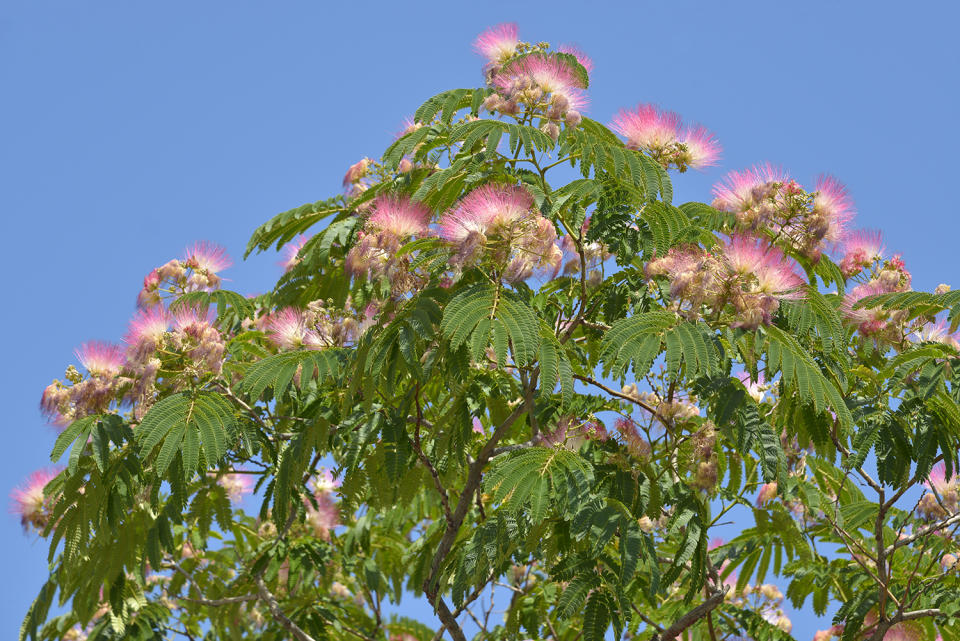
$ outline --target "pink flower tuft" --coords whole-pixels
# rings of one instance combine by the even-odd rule
[[[694,169],[699,169],[718,164],[722,148],[713,133],[700,125],[687,128],[678,141],[686,146],[687,154],[686,165]]]
[[[473,416],[472,423],[472,432],[482,435],[485,433],[481,422],[479,418]]]
[[[323,346],[319,336],[307,324],[307,319],[303,313],[293,308],[289,307],[280,310],[271,316],[268,324],[270,340],[276,344],[280,349],[291,350],[298,349],[302,347],[318,348]]]
[[[184,261],[188,267],[201,271],[209,273],[217,273],[231,266],[232,262],[225,249],[215,244],[205,241],[201,241],[186,250],[184,256]]]
[[[442,238],[454,242],[463,242],[472,234],[487,234],[502,228],[510,228],[519,223],[532,220],[533,196],[524,188],[512,185],[488,184],[475,189],[461,200],[458,208],[444,215],[440,222],[440,234]]]
[[[513,92],[522,83],[532,83],[545,93],[550,93],[561,96],[566,100],[566,109],[584,112],[587,102],[583,80],[564,60],[550,54],[534,53],[510,63],[497,73],[493,80],[495,86],[509,93]]]
[[[230,501],[235,504],[240,502],[244,495],[252,493],[253,487],[253,480],[249,475],[240,473],[229,473],[219,477],[217,481],[225,490]]]
[[[60,469],[42,469],[34,472],[29,476],[25,483],[15,488],[11,494],[12,503],[11,512],[18,515],[25,532],[32,527],[39,531],[43,531],[53,507],[51,497],[44,496],[44,487],[60,473]]]
[[[848,224],[853,218],[855,214],[852,198],[849,196],[847,188],[834,177],[827,175],[823,175],[817,178],[816,187],[816,194],[814,198],[813,207],[815,213],[819,213],[825,217],[827,227],[824,239],[830,242],[838,242],[842,240]]]
[[[757,204],[757,192],[770,183],[786,183],[789,179],[784,170],[767,163],[741,171],[731,171],[722,181],[713,187],[714,200],[712,205],[717,209],[733,213],[745,211]]]
[[[473,46],[476,52],[486,57],[490,63],[501,63],[513,55],[519,42],[518,29],[516,23],[503,23],[484,30],[475,40]]]
[[[803,294],[802,289],[805,283],[804,279],[796,273],[792,264],[777,247],[767,247],[764,241],[747,236],[732,236],[724,249],[724,255],[732,272],[738,275],[753,275],[756,279],[756,287],[753,291],[784,299],[793,299],[802,298]]]
[[[367,224],[382,231],[390,233],[399,238],[422,235],[427,229],[432,214],[428,207],[405,196],[380,195],[373,202],[373,214],[369,217]]]
[[[330,493],[342,486],[342,481],[334,477],[331,471],[326,469],[321,469],[318,473],[316,478],[313,483],[313,486],[316,493]]]
[[[96,341],[90,341],[82,344],[75,352],[76,356],[82,365],[91,375],[111,377],[119,373],[125,362],[123,350],[120,346],[106,342]]]
[[[842,244],[844,254],[839,265],[842,273],[848,278],[859,273],[862,269],[871,266],[875,260],[881,259],[885,249],[881,232],[872,230],[856,230],[845,234]]]
[[[559,52],[573,55],[581,65],[585,68],[588,73],[592,73],[594,66],[592,59],[588,56],[578,47],[574,45],[562,45],[557,48]]]
[[[648,149],[661,148],[676,142],[679,137],[682,124],[680,116],[674,112],[662,110],[653,104],[640,104],[632,110],[620,110],[611,124],[612,129],[627,139],[627,147],[634,149]]]
[[[933,466],[924,485],[929,489],[936,490],[938,494],[945,494],[953,489],[957,485],[958,479],[956,475],[949,478],[946,477],[946,469],[943,462],[939,462]]]
[[[773,481],[765,484],[761,487],[756,500],[756,504],[758,507],[762,507],[777,497],[778,485],[776,481]]]
[[[301,235],[284,245],[281,251],[282,259],[279,264],[283,267],[284,272],[288,272],[300,262],[299,253],[303,248],[310,237]]]
[[[339,517],[339,510],[330,493],[321,492],[314,496],[317,504],[315,509],[311,503],[306,502],[306,519],[307,523],[313,530],[316,536],[324,540],[329,541],[332,530],[340,524]]]
[[[170,315],[165,308],[159,307],[139,311],[129,324],[127,333],[123,341],[132,347],[145,342],[159,342],[169,328],[171,321]]]

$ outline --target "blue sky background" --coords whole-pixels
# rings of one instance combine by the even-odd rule
[[[824,170],[846,182],[859,208],[859,225],[885,230],[888,248],[903,252],[918,290],[957,280],[956,152],[960,149],[957,24],[960,14],[955,2],[715,2],[529,3],[512,2],[359,4],[308,2],[61,2],[6,0],[0,10],[0,193],[7,295],[0,321],[7,354],[3,368],[5,463],[0,469],[0,487],[10,489],[46,462],[55,434],[36,411],[41,389],[73,360],[72,349],[87,339],[120,340],[145,273],[198,239],[224,244],[238,262],[252,229],[276,212],[337,193],[345,168],[364,155],[377,156],[423,99],[448,88],[481,85],[480,59],[471,52],[471,41],[485,26],[504,21],[518,21],[523,39],[578,44],[595,60],[589,115],[606,123],[618,108],[654,101],[714,130],[725,149],[721,168],[676,177],[677,201],[710,200],[709,187],[727,171],[767,160],[781,164],[807,185]],[[10,639],[46,574],[46,543],[23,535],[14,515],[0,520],[3,573],[0,627]],[[274,255],[256,257],[227,271],[228,287],[245,293],[267,290],[279,274]],[[809,639],[818,627],[812,617],[794,617],[796,638]]]

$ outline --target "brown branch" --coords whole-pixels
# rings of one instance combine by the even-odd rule
[[[286,616],[281,609],[276,599],[267,587],[262,577],[258,575],[255,580],[257,585],[260,597],[267,605],[274,618],[278,620],[281,625],[299,641],[315,641],[312,637]]]
[[[726,591],[717,591],[702,603],[682,616],[668,628],[662,632],[656,633],[651,639],[651,641],[671,641],[677,638],[680,634],[700,620],[705,617],[723,602],[726,594]]]
[[[591,377],[574,374],[573,378],[595,386],[612,396],[628,401],[637,405],[654,416],[660,418],[656,408],[638,399],[631,396],[615,390],[596,380]]]
[[[443,486],[438,472],[424,452],[422,448],[420,432],[423,421],[423,415],[419,397],[420,389],[418,384],[415,396],[415,400],[417,412],[417,418],[414,431],[413,448],[419,459],[429,471],[433,480],[436,489],[440,497],[446,520],[449,526],[453,526],[453,517],[450,506],[447,492]]]
[[[888,555],[898,548],[909,544],[938,530],[960,522],[960,513],[957,513],[941,521],[932,524],[919,530],[913,534],[899,539],[885,549],[885,554]]]

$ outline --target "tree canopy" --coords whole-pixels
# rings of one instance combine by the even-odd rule
[[[781,640],[794,638],[782,604],[837,614],[816,641],[960,639],[958,570],[960,401],[958,343],[960,291],[913,292],[905,259],[886,250],[880,233],[854,229],[852,197],[831,175],[805,187],[769,163],[730,172],[706,202],[674,203],[672,179],[718,162],[720,147],[713,133],[653,104],[623,109],[606,125],[585,116],[592,62],[577,48],[522,42],[514,25],[498,25],[477,37],[486,85],[442,92],[426,101],[383,155],[350,166],[341,194],[278,214],[253,232],[246,253],[283,250],[285,272],[270,293],[249,297],[220,287],[231,259],[216,245],[202,242],[147,274],[124,344],[84,343],[63,376],[44,389],[40,408],[61,430],[50,456],[63,467],[39,471],[13,494],[25,528],[49,538],[50,575],[22,623],[20,639],[348,639],[406,641],[489,639]],[[424,596],[435,610],[432,623],[384,613],[384,603]],[[727,541],[712,533],[733,514],[742,528]]]

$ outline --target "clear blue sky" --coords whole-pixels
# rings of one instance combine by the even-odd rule
[[[888,247],[903,251],[917,288],[929,289],[944,281],[959,285],[955,257],[959,225],[954,156],[960,147],[959,57],[955,30],[960,14],[956,2],[624,2],[618,3],[490,2],[475,3],[157,2],[6,0],[0,10],[0,182],[7,298],[0,320],[8,357],[2,370],[5,413],[5,463],[0,469],[0,487],[7,491],[45,462],[55,435],[36,411],[41,391],[72,359],[72,350],[84,340],[121,338],[144,274],[199,238],[220,242],[238,261],[251,230],[274,213],[337,193],[345,168],[364,155],[377,156],[421,101],[444,89],[481,84],[480,62],[469,43],[486,25],[516,20],[524,40],[577,43],[595,60],[589,116],[606,122],[618,108],[654,101],[714,130],[725,148],[722,167],[676,178],[678,200],[709,200],[709,186],[726,171],[766,160],[782,164],[805,184],[825,170],[847,183],[859,208],[859,225],[884,229]],[[0,626],[11,637],[46,573],[45,542],[23,536],[14,516],[0,520],[3,573]],[[279,272],[273,255],[257,257],[226,272],[230,288],[249,293],[269,289]],[[808,640],[816,628],[810,620],[794,616],[796,637]]]

